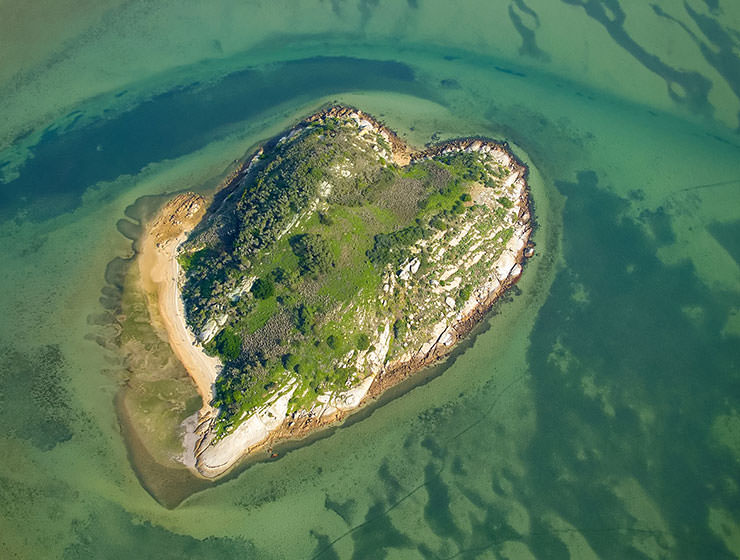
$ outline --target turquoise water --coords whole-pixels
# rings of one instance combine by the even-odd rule
[[[0,35],[6,55],[0,73],[3,123],[0,127],[0,232],[5,243],[0,286],[0,548],[3,558],[180,558],[204,554],[241,558],[726,558],[740,557],[740,254],[740,10],[735,2],[715,0],[645,4],[600,0],[524,0],[454,3],[431,0],[308,1],[210,4],[50,3],[0,5]],[[517,289],[449,362],[352,421],[307,445],[286,449],[279,460],[252,464],[218,485],[198,485],[175,466],[177,420],[187,414],[194,391],[146,320],[128,263],[140,218],[152,212],[163,194],[193,188],[207,193],[249,148],[331,100],[354,104],[379,117],[417,146],[438,138],[476,134],[508,139],[530,167],[537,219],[537,251]],[[130,434],[132,424],[151,438],[137,446]],[[123,409],[140,419],[128,425]]]

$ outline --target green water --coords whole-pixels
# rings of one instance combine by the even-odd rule
[[[206,553],[223,558],[740,558],[740,135],[740,5],[730,0],[659,1],[651,4],[613,0],[531,0],[450,2],[431,0],[298,1],[193,3],[58,2],[0,3],[0,110],[0,232],[3,242],[0,289],[0,558],[184,558]],[[475,134],[508,139],[530,167],[538,223],[537,251],[517,289],[456,356],[418,383],[315,442],[286,451],[279,460],[252,464],[219,485],[196,485],[168,458],[178,450],[172,430],[194,392],[146,322],[128,286],[136,220],[157,206],[155,195],[187,189],[210,190],[247,149],[331,100],[354,104],[379,117],[418,146],[437,138]],[[160,446],[144,449],[122,435],[121,397],[141,389],[150,412],[163,420],[148,427]],[[116,343],[130,335],[138,346],[124,356]]]

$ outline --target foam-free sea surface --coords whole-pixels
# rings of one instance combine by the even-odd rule
[[[0,235],[4,241],[0,280],[0,554],[4,558],[181,558],[204,554],[227,558],[729,558],[740,556],[740,88],[740,8],[730,0],[661,1],[646,5],[618,0],[513,0],[450,2],[433,0],[289,1],[284,2],[155,3],[5,2],[1,7]],[[322,105],[333,101],[355,105],[378,117],[416,146],[453,136],[480,135],[508,140],[529,166],[537,220],[537,251],[518,286],[450,359],[343,425],[304,445],[286,446],[278,459],[246,465],[219,484],[202,484],[177,467],[177,425],[196,406],[195,391],[146,315],[131,262],[141,222],[170,194],[189,188],[209,193],[243,154]]]

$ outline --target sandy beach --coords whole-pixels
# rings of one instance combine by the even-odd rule
[[[203,401],[202,413],[210,412],[213,395],[213,384],[222,367],[220,360],[205,354],[186,324],[183,302],[179,294],[178,280],[180,271],[176,256],[177,248],[186,239],[187,235],[200,220],[205,212],[205,200],[198,195],[190,193],[179,195],[167,204],[147,230],[138,260],[142,285],[145,292],[150,295],[150,305],[156,305],[158,314],[166,331],[172,349],[195,383]]]

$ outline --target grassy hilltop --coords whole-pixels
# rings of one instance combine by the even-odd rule
[[[254,159],[243,180],[191,237],[178,257],[184,274],[182,290],[188,321],[208,352],[218,355],[226,366],[216,382],[214,406],[220,408],[217,430],[223,434],[288,384],[295,387],[288,411],[308,410],[321,396],[345,390],[368,374],[367,364],[408,358],[425,342],[438,322],[459,312],[485,277],[511,237],[520,210],[514,188],[504,182],[514,170],[487,154],[458,151],[412,161],[403,168],[396,163],[389,136],[373,123],[351,118],[325,116],[302,125]]]

